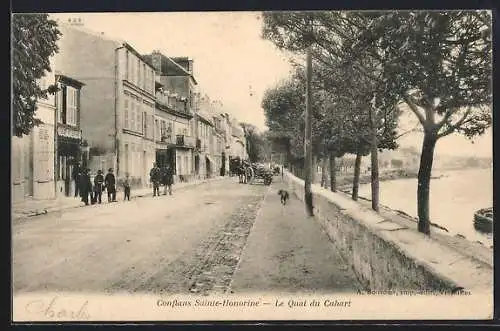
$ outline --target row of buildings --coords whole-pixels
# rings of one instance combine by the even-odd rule
[[[41,81],[42,88],[57,83],[58,92],[44,100],[39,100],[37,114],[44,124],[34,128],[30,135],[22,138],[14,137],[12,143],[12,189],[14,202],[30,197],[41,199],[74,194],[74,183],[71,179],[72,169],[77,162],[89,168],[92,172],[113,168],[119,180],[128,173],[135,187],[149,187],[149,171],[154,163],[173,166],[177,182],[228,174],[230,158],[247,158],[244,133],[237,120],[223,111],[222,104],[202,95],[193,72],[193,61],[187,57],[170,57],[155,50],[148,54],[141,54],[128,42],[111,39],[102,34],[96,33],[70,21],[58,23],[62,35],[58,41],[59,51],[51,60],[52,72],[47,74]]]

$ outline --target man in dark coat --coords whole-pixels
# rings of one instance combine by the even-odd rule
[[[170,196],[171,195],[172,195],[173,175],[173,171],[170,165],[167,165],[167,166],[163,168],[162,175],[162,184],[166,186],[165,187],[164,195],[167,195],[167,189]]]
[[[89,204],[89,197],[92,193],[92,185],[89,173],[89,169],[83,169],[83,170],[80,176],[80,193],[82,198],[82,202],[84,202],[86,206],[87,205]]]
[[[98,170],[98,172],[94,179],[94,200],[100,204],[101,204],[102,200],[102,193],[104,189],[104,178],[102,170]]]
[[[108,202],[116,202],[116,181],[115,177],[113,173],[113,169],[109,168],[107,174],[105,178],[105,186],[107,191],[108,197]]]
[[[157,166],[156,163],[153,163],[153,167],[150,171],[150,181],[152,182],[153,186],[153,197],[157,196],[158,195],[159,197],[159,186],[162,178],[161,171]]]
[[[76,162],[73,168],[72,175],[72,179],[74,180],[75,186],[75,194],[74,196],[75,198],[79,196],[79,191],[80,181],[81,171],[80,166],[78,162]]]

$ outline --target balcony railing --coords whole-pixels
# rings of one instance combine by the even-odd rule
[[[171,140],[173,140],[171,135],[167,134],[162,134],[159,138],[161,139],[157,139],[163,143],[170,143],[174,142]]]
[[[176,135],[176,145],[179,146],[191,147],[195,147],[196,142],[194,137],[185,135]]]

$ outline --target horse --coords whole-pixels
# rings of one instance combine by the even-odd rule
[[[244,164],[243,163],[239,163],[241,164],[235,169],[237,171],[235,171],[239,178],[239,183],[247,184],[246,168]]]

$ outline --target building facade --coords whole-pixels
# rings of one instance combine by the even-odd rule
[[[42,124],[33,128],[29,135],[21,137],[13,136],[11,144],[12,149],[11,164],[11,176],[12,180],[11,184],[12,202],[14,203],[23,201],[27,198],[40,199],[50,199],[55,198],[55,147],[54,142],[55,132],[56,100],[55,95],[48,94],[47,98],[38,100],[36,106],[36,113],[35,117],[41,120]],[[55,77],[53,71],[46,74],[39,82],[40,87],[44,89],[55,83]],[[50,67],[53,68],[53,62]]]
[[[196,147],[196,126],[194,117],[195,113],[195,99],[197,82],[193,74],[193,61],[186,57],[171,58],[158,51],[154,51],[150,54],[144,55],[144,59],[154,67],[156,76],[157,100],[156,114],[158,123],[154,125],[160,137],[157,141],[156,159],[159,166],[168,163],[173,167],[177,181],[188,181],[197,177],[195,161],[199,159]]]
[[[81,151],[82,143],[82,138],[80,126],[81,110],[81,90],[84,84],[78,81],[56,71],[56,79],[58,90],[56,96],[56,110],[57,114],[56,131],[56,164],[55,168],[56,188],[56,194],[59,196],[69,196],[74,195],[76,182],[73,179],[73,171],[74,167],[77,163],[87,168],[87,160],[82,160],[82,155]]]
[[[176,94],[171,94],[167,91],[158,89],[156,93],[156,115],[155,119],[156,145],[156,163],[161,167],[169,165],[174,169],[175,176],[175,180],[180,182],[192,180],[194,176],[193,157],[193,152],[196,144],[194,134],[192,133],[191,122],[193,114],[186,112],[186,102]]]
[[[58,26],[63,35],[58,42],[59,50],[56,68],[67,75],[85,84],[85,93],[81,95],[81,109],[80,124],[83,136],[89,145],[89,167],[94,174],[98,169],[106,172],[108,168],[113,168],[119,180],[128,172],[134,186],[149,186],[149,170],[155,160],[155,141],[154,132],[155,110],[155,73],[153,69],[131,45],[125,42],[108,38],[104,35],[62,23]]]
[[[242,127],[238,124],[237,120],[233,118],[234,119],[230,119],[231,134],[230,139],[230,143],[229,154],[230,158],[239,158],[244,160],[249,159],[246,150],[246,142],[244,132]]]
[[[217,174],[218,174],[217,166],[213,154],[213,145],[214,125],[210,116],[202,111],[198,111],[195,117],[197,128],[197,154],[195,160],[195,166],[196,172],[199,178],[210,178]]]

